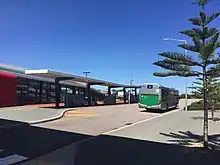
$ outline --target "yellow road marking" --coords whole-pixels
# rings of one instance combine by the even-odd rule
[[[89,116],[93,117],[91,116],[96,116],[100,114],[92,114],[80,113],[76,113],[74,114],[65,114],[66,117],[88,117],[86,116],[91,117]]]
[[[93,113],[95,112],[87,111],[78,111],[80,110],[76,111],[78,110],[74,110],[72,111],[68,111],[64,114],[75,113]]]
[[[65,114],[63,118],[57,120],[51,121],[51,123],[60,122],[66,121],[74,119],[74,117],[92,117],[100,115],[101,114],[89,113],[68,113],[70,114]]]

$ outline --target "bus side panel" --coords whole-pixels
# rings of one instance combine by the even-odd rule
[[[16,105],[16,89],[17,85],[16,76],[15,76],[12,74],[7,73],[3,72],[0,72],[0,107],[11,106]]]
[[[161,108],[163,109],[172,108],[177,106],[179,102],[178,91],[174,91],[174,90],[167,88],[162,88],[162,95]]]

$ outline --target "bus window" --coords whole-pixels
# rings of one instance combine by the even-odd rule
[[[167,98],[169,94],[169,90],[165,88],[162,88],[162,99],[166,99]]]

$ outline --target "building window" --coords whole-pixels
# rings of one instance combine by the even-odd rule
[[[21,105],[35,103],[39,103],[40,101],[40,81],[30,80],[31,79],[22,78],[18,77],[17,80],[17,96],[18,104]]]
[[[16,90],[17,97],[17,101],[18,105],[22,105],[26,104],[27,100],[28,92],[28,86],[29,84],[28,79],[23,78],[19,78],[18,76],[17,81],[17,92]]]
[[[30,103],[39,103],[40,101],[40,81],[30,80],[29,81],[28,94],[28,98]]]
[[[67,86],[67,94],[73,94],[73,87],[71,86]]]
[[[64,102],[65,100],[65,98],[67,91],[66,85],[61,84],[60,87],[60,102]]]
[[[17,96],[18,104],[21,105],[33,103],[54,103],[55,101],[55,83],[39,81],[31,79],[23,78],[19,78],[21,77],[17,78],[17,92],[16,90]],[[85,91],[85,89],[84,88],[80,88],[68,85],[60,84],[60,101],[63,102],[64,102],[66,94],[79,94],[84,95]]]
[[[77,87],[75,87],[75,94],[79,94],[79,88]]]
[[[85,93],[85,89],[83,88],[78,88],[79,93],[77,94],[84,95]]]
[[[54,83],[50,83],[50,87],[48,93],[48,102],[52,103],[55,102],[55,84]]]

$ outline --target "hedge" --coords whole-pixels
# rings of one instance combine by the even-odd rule
[[[203,110],[204,109],[203,102],[199,101],[201,102],[196,102],[191,104],[191,105],[188,106],[188,110]],[[219,102],[216,106],[216,109],[219,110],[220,110],[220,104]],[[211,109],[211,107],[208,108]]]

